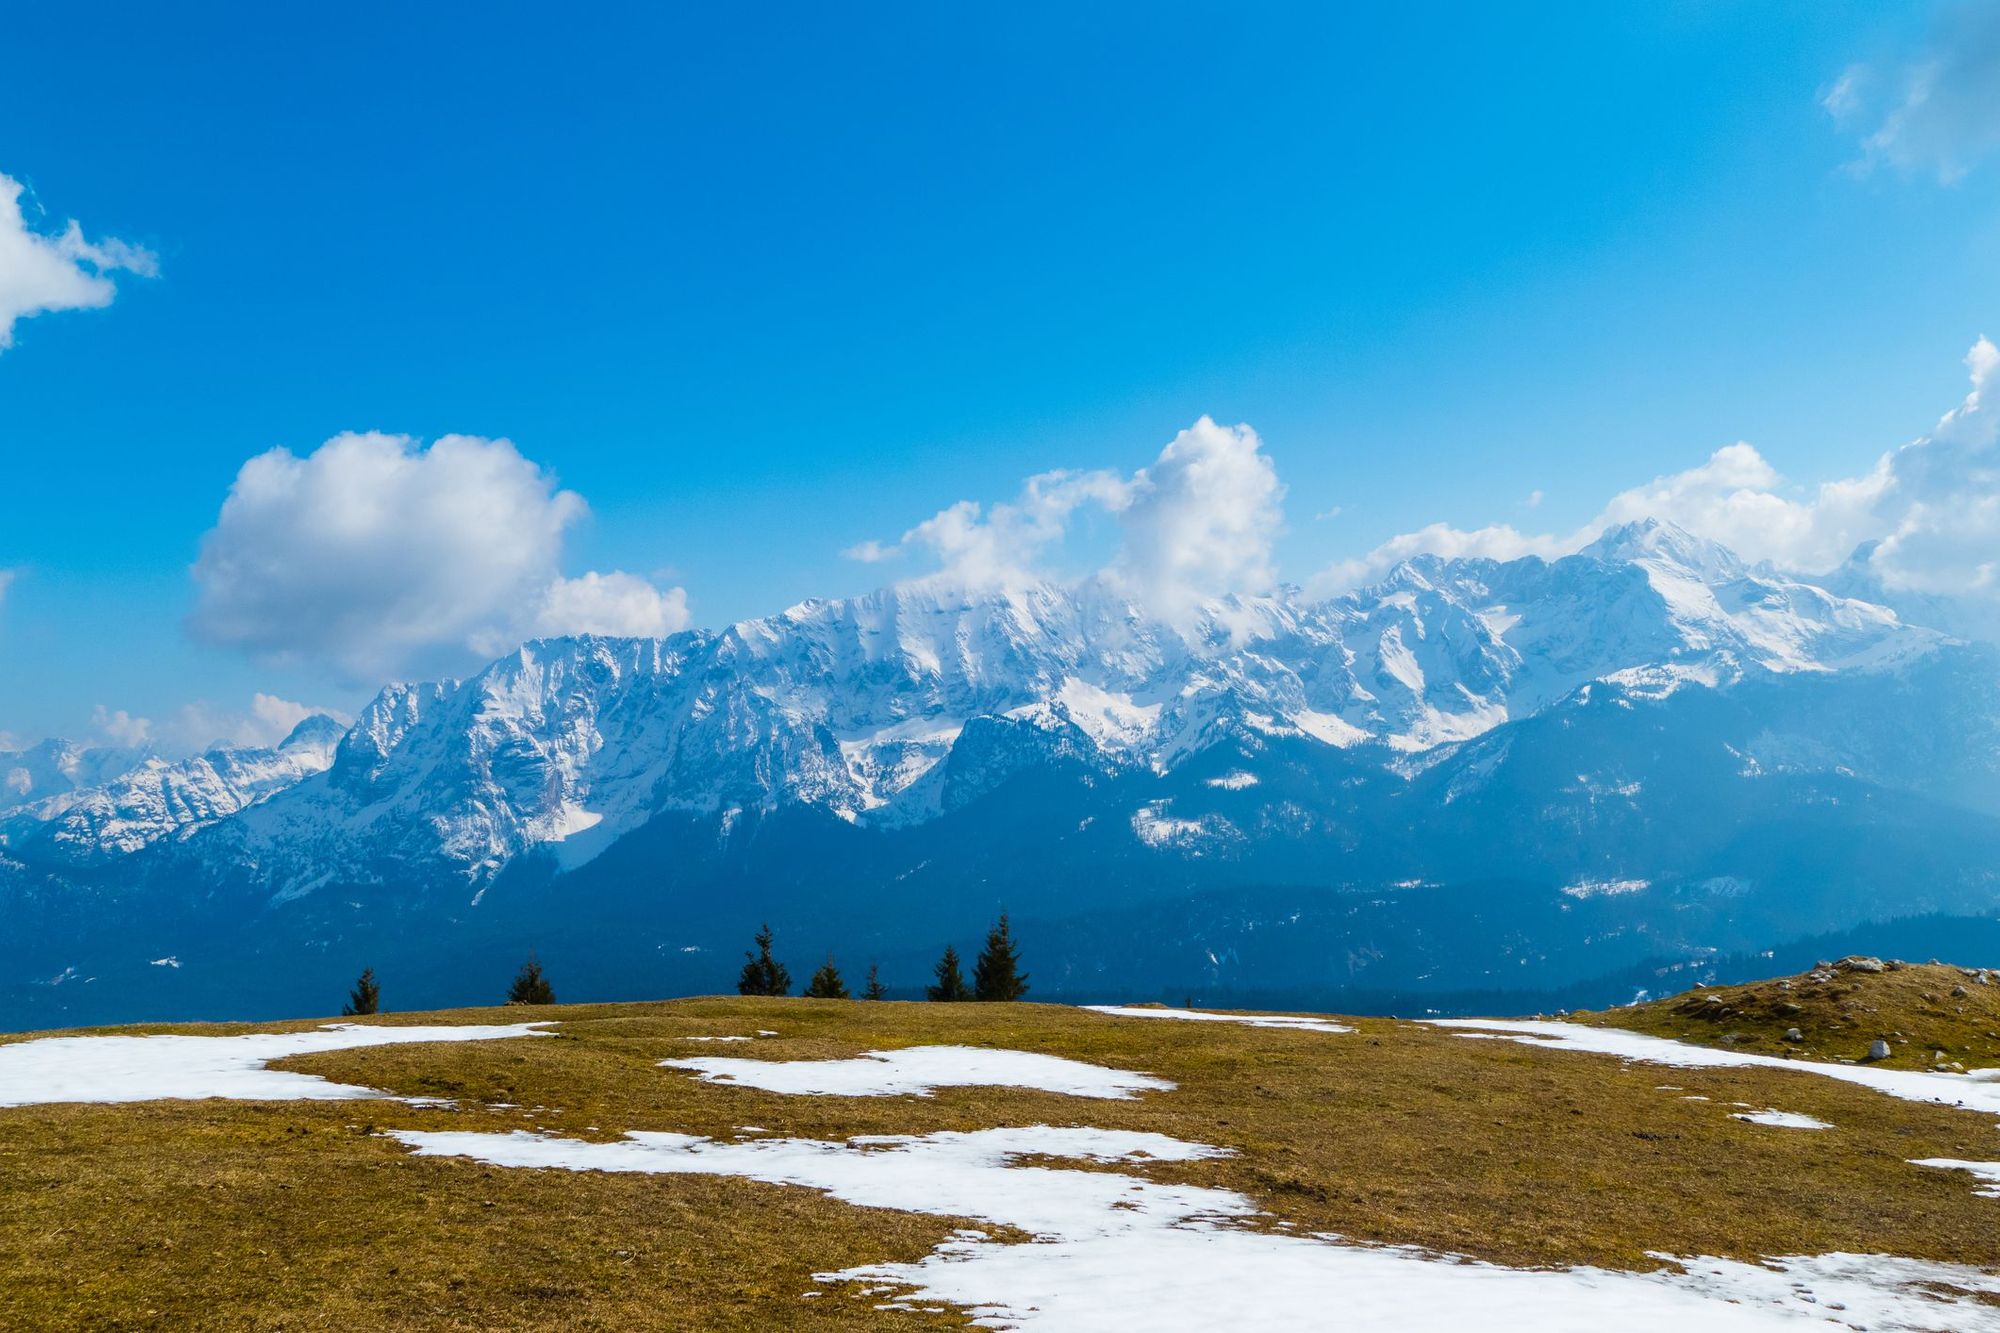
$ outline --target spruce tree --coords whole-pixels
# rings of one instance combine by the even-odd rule
[[[1017,1001],[1027,992],[1027,976],[1019,971],[1019,961],[1016,944],[1011,934],[1007,915],[1003,912],[987,937],[985,948],[976,960],[974,974],[974,998],[981,1001]]]
[[[531,953],[511,985],[508,997],[509,1004],[538,1005],[555,1004],[555,996],[535,955]]]
[[[740,994],[748,996],[783,996],[789,993],[790,977],[787,969],[773,958],[771,951],[774,935],[768,923],[764,923],[755,938],[757,949],[754,954],[746,951],[746,962],[739,976],[738,989]]]
[[[826,999],[849,999],[849,993],[830,955],[824,965],[814,973],[804,994],[807,998]]]
[[[886,999],[886,991],[879,976],[879,964],[871,962],[868,971],[866,985],[861,999],[872,1001],[881,1001]]]
[[[936,984],[927,987],[927,998],[932,1001],[945,1002],[965,1001],[971,998],[961,971],[960,961],[954,947],[948,945],[935,969]]]
[[[364,969],[350,995],[347,1003],[342,1010],[343,1016],[359,1016],[376,1014],[379,1009],[379,989],[371,966]]]

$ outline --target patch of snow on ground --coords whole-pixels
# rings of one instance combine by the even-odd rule
[[[1650,881],[1643,879],[1609,879],[1605,880],[1584,880],[1564,887],[1561,891],[1564,895],[1579,899],[1607,896],[1617,896],[1641,892],[1650,887]]]
[[[938,1088],[980,1086],[1016,1087],[1091,1098],[1128,1099],[1143,1091],[1170,1091],[1176,1086],[1169,1080],[1037,1053],[955,1046],[926,1046],[868,1053],[849,1059],[778,1061],[715,1057],[662,1060],[663,1067],[692,1070],[703,1080],[785,1094],[848,1096],[930,1095]]]
[[[593,1143],[525,1133],[392,1131],[392,1136],[422,1156],[464,1158],[499,1167],[724,1176],[816,1189],[853,1205],[975,1220],[1027,1231],[1033,1243],[1007,1244],[964,1230],[920,1262],[871,1265],[816,1275],[824,1282],[855,1281],[885,1286],[898,1302],[943,1302],[969,1309],[985,1327],[1092,1330],[1295,1329],[1331,1326],[1367,1330],[1533,1328],[1546,1333],[1683,1333],[1687,1330],[1923,1329],[2000,1330],[2000,1310],[1936,1288],[1938,1284],[2000,1295],[2000,1279],[1970,1268],[1875,1255],[1828,1254],[1751,1264],[1712,1258],[1678,1260],[1686,1271],[1521,1270],[1427,1252],[1249,1230],[1242,1225],[1261,1216],[1251,1200],[1232,1191],[1159,1182],[1123,1173],[1015,1164],[1028,1155],[1099,1163],[1186,1162],[1224,1155],[1224,1150],[1145,1132],[1032,1126],[910,1136],[858,1136],[845,1142],[775,1138],[732,1143],[673,1133],[632,1132],[622,1142]]]
[[[267,1064],[290,1057],[321,1052],[410,1043],[476,1041],[545,1036],[549,1022],[495,1026],[365,1026],[341,1023],[303,1032],[247,1034],[227,1037],[181,1035],[60,1037],[35,1039],[0,1045],[0,1107],[64,1103],[124,1103],[171,1099],[324,1100],[383,1097],[369,1088],[334,1083],[314,1075],[271,1070]]]
[[[1258,785],[1260,780],[1255,774],[1239,770],[1220,776],[1207,779],[1204,785],[1223,790],[1244,790]]]
[[[1317,1016],[1220,1013],[1182,1009],[1099,1005],[1081,1006],[1092,1012],[1122,1017],[1155,1018],[1232,1023],[1263,1028],[1282,1028],[1333,1033],[1353,1032],[1351,1027]]]
[[[1751,1123],[1777,1127],[1812,1130],[1822,1130],[1834,1128],[1831,1124],[1809,1115],[1772,1109],[1732,1113],[1732,1118]]]
[[[1569,1049],[1614,1056],[1629,1061],[1685,1068],[1717,1067],[1721,1068],[1764,1067],[1811,1073],[1865,1086],[1901,1099],[2000,1114],[2000,1083],[1989,1083],[1962,1076],[1782,1058],[1732,1050],[1697,1046],[1635,1032],[1542,1020],[1473,1019],[1433,1019],[1421,1021],[1440,1027],[1472,1029],[1459,1035],[1511,1040],[1552,1049]]]
[[[2000,1198],[2000,1162],[1988,1162],[1943,1158],[1912,1159],[1912,1164],[1921,1166],[1966,1171],[1983,1183],[1973,1191],[1980,1197]]]

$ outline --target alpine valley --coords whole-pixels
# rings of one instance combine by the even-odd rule
[[[1317,601],[1294,591],[1213,602],[1172,624],[1142,615],[1109,578],[973,593],[924,580],[669,639],[562,638],[532,641],[466,680],[389,685],[348,728],[313,717],[276,749],[218,749],[186,761],[50,742],[0,761],[0,1026],[320,1012],[368,965],[401,1009],[486,1001],[532,949],[568,999],[618,999],[727,990],[752,931],[768,919],[796,973],[830,953],[852,970],[877,959],[893,994],[914,994],[942,943],[971,944],[1002,909],[1028,944],[1035,998],[1448,1012],[1595,1004],[1799,966],[1855,948],[1915,955],[2000,947],[2000,651],[1741,559],[1674,526],[1648,522],[1611,530],[1580,553],[1552,561],[1415,558],[1359,592]]]

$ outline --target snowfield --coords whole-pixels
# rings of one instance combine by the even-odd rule
[[[1026,1156],[1107,1163],[1188,1162],[1221,1155],[1225,1150],[1151,1133],[1038,1125],[913,1136],[863,1136],[847,1140],[771,1139],[727,1143],[691,1135],[634,1132],[614,1144],[514,1133],[392,1131],[392,1136],[421,1156],[465,1158],[498,1167],[724,1176],[816,1189],[855,1205],[977,1220],[1030,1232],[1032,1243],[1003,1244],[978,1231],[965,1231],[918,1263],[874,1265],[818,1275],[820,1280],[869,1282],[898,1302],[948,1302],[973,1310],[984,1327],[1064,1330],[1248,1329],[1457,1330],[1472,1328],[1536,1329],[1543,1333],[1683,1333],[1694,1327],[1719,1330],[2000,1330],[2000,1308],[1940,1292],[1931,1283],[2000,1296],[2000,1279],[1970,1268],[1877,1255],[1827,1254],[1749,1264],[1723,1259],[1658,1257],[1681,1266],[1641,1275],[1597,1269],[1517,1270],[1413,1249],[1348,1244],[1330,1236],[1291,1236],[1248,1229],[1263,1216],[1248,1198],[1232,1191],[1157,1182],[1130,1174],[1015,1164]]]
[[[705,1081],[792,1095],[869,1096],[930,1096],[937,1088],[980,1086],[1016,1087],[1091,1098],[1128,1099],[1143,1091],[1172,1091],[1173,1082],[1147,1074],[1112,1070],[1064,1058],[1027,1052],[955,1046],[928,1046],[867,1053],[847,1060],[775,1061],[718,1057],[662,1060],[662,1066],[693,1071]]]
[[[1354,1030],[1350,1027],[1319,1016],[1297,1015],[1234,1014],[1179,1009],[1124,1006],[1089,1005],[1081,1007],[1093,1012],[1119,1017],[1145,1018],[1234,1023],[1252,1027],[1303,1030],[1331,1033],[1348,1033]]]
[[[1978,1076],[1991,1071],[1974,1071],[1969,1075],[1940,1074],[1791,1059],[1687,1044],[1640,1033],[1543,1020],[1437,1019],[1423,1021],[1442,1027],[1465,1030],[1459,1035],[1509,1040],[1552,1049],[1568,1049],[1614,1056],[1629,1061],[1685,1068],[1765,1067],[1810,1073],[1864,1086],[1900,1099],[2000,1114],[2000,1084]]]
[[[311,1053],[411,1043],[485,1041],[548,1035],[549,1022],[495,1026],[366,1026],[336,1023],[313,1031],[216,1037],[178,1035],[65,1037],[36,1039],[0,1045],[0,1108],[59,1103],[125,1103],[174,1099],[287,1100],[336,1100],[387,1096],[372,1089],[334,1083],[317,1076],[269,1069],[270,1062]]]

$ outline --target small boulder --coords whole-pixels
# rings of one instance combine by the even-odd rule
[[[1870,1046],[1867,1058],[1871,1061],[1877,1061],[1888,1058],[1891,1052],[1888,1042],[1878,1038]]]
[[[1795,1027],[1786,1029],[1783,1039],[1788,1042],[1797,1043],[1802,1042],[1804,1038],[1803,1034],[1799,1028]]]
[[[1888,969],[1882,959],[1865,956],[1849,956],[1838,961],[1834,966],[1845,971],[1864,973],[1881,973]]]
[[[1954,985],[1951,994],[1955,997],[1962,998],[1969,996],[1969,991],[1967,987],[1962,984]]]

